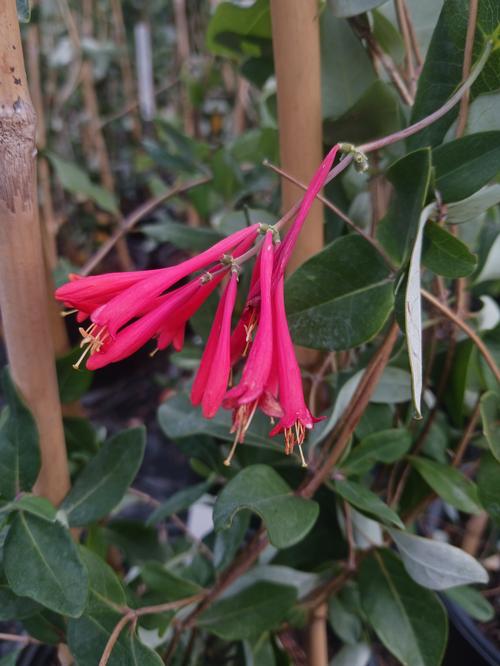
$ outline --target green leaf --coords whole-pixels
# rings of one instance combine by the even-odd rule
[[[459,471],[444,464],[421,458],[410,456],[409,458],[411,463],[428,484],[444,501],[462,511],[468,513],[476,514],[481,512],[482,508],[479,503],[476,486],[470,481]]]
[[[480,622],[488,622],[495,617],[495,609],[479,591],[473,588],[464,586],[465,587],[456,587],[445,592],[446,596],[452,601],[464,610],[474,619]]]
[[[412,396],[415,413],[415,418],[422,419],[421,408],[421,401],[423,381],[422,348],[422,317],[421,294],[421,258],[424,229],[427,221],[435,211],[436,207],[434,203],[425,207],[422,212],[419,221],[416,235],[411,252],[407,275],[404,304],[405,322],[405,332],[412,383]]]
[[[393,260],[399,264],[403,264],[407,261],[417,235],[419,220],[425,204],[431,176],[431,153],[429,149],[423,149],[410,153],[392,164],[387,172],[387,177],[393,185],[395,192],[388,213],[378,226],[377,231],[377,237],[384,246]]]
[[[264,582],[259,582],[230,597],[217,601],[206,611],[199,616],[197,624],[202,628],[211,632],[226,640],[249,639],[277,626],[285,616],[296,600],[296,591],[293,587]]]
[[[411,445],[412,438],[409,432],[403,428],[382,430],[365,437],[351,452],[348,457],[342,465],[342,470],[346,473],[362,474],[366,472],[377,462],[382,462],[387,464],[395,462],[407,453]]]
[[[165,568],[162,564],[155,562],[150,562],[143,567],[141,571],[141,577],[150,592],[153,592],[161,595],[162,602],[168,602],[189,597],[198,594],[201,590],[200,586],[173,573]]]
[[[244,644],[245,666],[276,666],[276,661],[272,643],[267,632],[265,633],[255,641],[245,641]]]
[[[500,398],[498,394],[493,391],[488,391],[481,397],[480,404],[480,410],[483,428],[483,433],[487,441],[491,451],[495,457],[500,463]]]
[[[45,498],[33,495],[25,495],[0,507],[0,513],[16,511],[17,510],[21,510],[44,519],[50,522],[54,522],[56,518],[57,510],[50,501]]]
[[[495,130],[500,130],[500,118],[498,112],[500,101],[500,92],[496,92],[488,94],[482,94],[475,99],[469,107],[464,131],[464,135],[468,135],[479,132]],[[450,127],[445,137],[444,141],[453,140],[456,136],[457,127],[458,121],[455,121]]]
[[[213,477],[210,477],[208,480],[177,492],[164,502],[151,514],[146,522],[147,525],[153,525],[158,523],[175,514],[185,510],[197,501],[201,496],[207,492],[213,483]]]
[[[460,201],[449,203],[447,206],[446,217],[446,221],[451,224],[461,224],[478,218],[490,208],[500,202],[500,184],[493,184],[484,187],[470,196]]]
[[[387,0],[328,0],[328,5],[332,13],[338,17],[349,17],[357,15],[373,9],[378,6],[384,3]]]
[[[126,607],[126,596],[123,587],[113,569],[100,557],[85,547],[79,546],[79,554],[88,574],[89,584],[89,595],[87,605],[85,610],[87,614],[96,611],[102,611],[106,606],[116,611],[118,607]]]
[[[387,84],[377,79],[355,103],[355,104],[339,117],[333,120],[326,118],[324,125],[324,141],[328,144],[333,144],[337,141],[339,136],[348,136],[351,141],[361,143],[378,136],[395,132],[401,128],[401,110],[398,98],[394,92]],[[340,65],[341,71],[345,71],[345,61]],[[331,89],[335,90],[335,85],[330,84]]]
[[[380,11],[376,10],[372,12],[373,23],[372,32],[375,39],[386,53],[391,56],[395,63],[400,64],[403,62],[405,55],[404,41],[400,33],[393,23]]]
[[[361,237],[354,235],[349,235],[335,241],[303,264],[286,282],[286,294],[287,316],[294,342],[308,347],[331,350],[349,349],[369,340],[378,333],[388,318],[393,306],[393,291],[387,268],[374,248]]]
[[[482,504],[489,515],[496,523],[500,524],[500,464],[491,454],[487,453],[482,456],[477,480],[479,497]]]
[[[359,40],[355,35],[347,21],[336,18],[332,12],[326,10],[320,17],[321,73],[323,118],[338,119],[349,111],[361,98],[376,80],[375,74],[369,56]],[[349,75],[344,71],[346,61],[350,63]],[[336,85],[331,85],[333,77]]]
[[[401,562],[391,551],[383,550],[374,553],[362,561],[359,578],[362,606],[369,621],[382,643],[401,663],[410,666],[440,666],[447,642],[447,616],[441,604],[433,593],[419,586],[407,575]]]
[[[34,614],[41,607],[33,600],[24,596],[19,596],[14,593],[3,576],[0,579],[0,621],[8,621],[18,619],[22,619]]]
[[[21,23],[29,23],[31,16],[31,5],[30,0],[16,0],[17,12],[18,18]]]
[[[81,348],[77,347],[64,356],[60,357],[56,360],[56,366],[59,390],[60,400],[64,404],[79,400],[82,396],[90,387],[94,374],[85,368],[82,368],[77,371],[73,366],[78,360],[82,352]]]
[[[32,636],[43,643],[51,645],[56,645],[64,641],[65,643],[66,625],[66,619],[62,616],[54,612],[42,608],[39,612],[24,619],[22,623],[27,632]]]
[[[4,549],[4,566],[7,579],[14,592],[21,596],[28,596],[50,609],[62,614],[77,618],[82,612],[86,603],[88,591],[88,578],[87,573],[78,555],[77,549],[68,530],[58,523],[50,523],[36,516],[19,512],[13,520],[6,539]]]
[[[78,619],[70,619],[68,623],[67,637],[69,649],[79,666],[97,666],[112,632],[122,615],[112,611],[104,611],[99,613],[87,614]],[[124,629],[114,647],[107,666],[163,666],[163,662],[157,653],[147,647],[138,640],[134,632]]]
[[[488,575],[486,571],[478,561],[466,552],[456,547],[446,543],[417,536],[397,530],[388,529],[401,555],[406,571],[415,581],[424,587],[435,590],[444,590],[449,588],[472,583],[488,583]]]
[[[120,501],[136,475],[142,461],[145,445],[145,430],[142,426],[124,431],[116,435],[106,442],[95,456],[91,459],[77,479],[61,506],[66,513],[70,526],[78,526],[87,525],[107,515]]]
[[[75,164],[64,160],[51,152],[44,152],[45,156],[49,159],[64,189],[73,194],[81,196],[85,200],[90,200],[104,210],[114,214],[119,214],[117,199],[114,194],[102,187],[93,183],[85,171]]]
[[[367,666],[370,661],[371,653],[369,645],[365,643],[360,643],[353,645],[344,645],[337,653],[331,661],[329,666]]]
[[[353,645],[359,642],[362,637],[362,623],[360,618],[352,609],[347,606],[340,594],[331,597],[329,603],[329,621],[335,634],[345,643]]]
[[[475,279],[474,281],[476,285],[485,281],[496,280],[500,279],[500,234],[495,239],[489,250],[488,254],[480,273]]]
[[[437,223],[429,220],[425,226],[423,254],[422,255],[422,263],[436,274],[451,278],[465,277],[473,273],[477,265],[477,256],[470,251],[465,243],[442,227]]]
[[[362,485],[358,483],[348,480],[339,480],[334,482],[334,489],[341,497],[361,511],[370,515],[385,523],[393,524],[403,528],[404,526],[398,515],[391,509],[374,493]]]
[[[258,0],[248,7],[239,6],[231,2],[223,2],[218,5],[209,23],[206,35],[207,45],[210,51],[217,55],[236,57],[243,55],[258,56],[271,52],[271,22],[269,4],[268,0]]]
[[[496,176],[500,169],[500,131],[488,131],[466,136],[433,149],[432,158],[436,173],[435,187],[440,193],[444,202],[457,201],[468,197],[479,190]]]
[[[468,0],[446,0],[434,32],[419,82],[410,122],[414,123],[438,109],[453,93],[462,79],[463,56],[466,36],[469,7]],[[479,3],[472,62],[476,62],[485,45],[486,41],[496,33],[500,17],[500,9],[497,3],[487,0]],[[458,115],[459,105],[441,119],[409,138],[406,143],[410,149],[430,145],[436,145],[441,142],[448,128]],[[498,49],[494,49],[472,89],[472,98],[483,93],[497,90],[500,86],[500,54]]]
[[[7,415],[0,420],[0,496],[10,499],[22,490],[29,491],[35,482],[39,472],[41,463],[40,456],[38,430],[34,419],[18,393],[11,378],[7,368],[2,372],[2,386],[7,406]]]
[[[295,496],[289,487],[272,468],[264,465],[253,465],[239,472],[221,491],[214,506],[213,518],[215,530],[229,528],[234,517],[242,509],[247,509],[259,515],[265,523],[271,543],[278,548],[287,548],[302,540],[311,529],[316,521],[320,509],[316,502]]]
[[[150,224],[142,225],[140,231],[156,241],[163,243],[167,242],[181,249],[193,251],[203,251],[223,238],[221,234],[214,230],[209,228],[196,228],[168,220]]]

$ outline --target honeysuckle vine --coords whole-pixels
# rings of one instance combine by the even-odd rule
[[[307,433],[319,419],[312,415],[305,402],[300,371],[289,332],[284,303],[284,276],[286,267],[311,206],[323,187],[352,163],[358,171],[366,170],[368,163],[366,154],[406,138],[436,121],[448,112],[470,88],[480,73],[493,47],[492,41],[488,41],[478,61],[468,77],[446,103],[432,114],[401,131],[357,147],[349,143],[338,143],[330,150],[314,175],[302,199],[273,226],[255,224],[234,233],[200,254],[177,265],[156,270],[113,273],[90,277],[70,276],[70,282],[56,290],[56,297],[75,312],[80,323],[90,318],[90,326],[80,328],[82,352],[76,368],[85,360],[88,369],[95,370],[128,357],[152,339],[156,340],[156,351],[172,346],[177,350],[182,349],[187,322],[212,293],[225,281],[222,294],[191,394],[193,405],[201,404],[203,415],[212,419],[221,407],[232,410],[234,442],[225,463],[229,464],[238,444],[243,442],[255,412],[259,409],[273,420],[279,419],[269,436],[284,432],[285,454],[291,454],[297,445],[302,463],[306,465],[301,446]],[[257,255],[243,314],[232,333],[231,326],[241,265]],[[230,387],[233,369],[243,359],[244,364],[239,385]],[[294,220],[282,243],[279,238],[279,231],[290,219]],[[203,272],[181,286],[176,285],[198,271]],[[334,161],[340,151],[344,156],[334,168]]]

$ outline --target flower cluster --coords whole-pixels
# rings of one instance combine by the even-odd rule
[[[70,275],[70,282],[57,289],[56,298],[74,311],[80,323],[90,318],[90,326],[80,329],[83,351],[76,368],[86,359],[86,368],[94,370],[126,358],[152,339],[156,340],[156,351],[172,345],[176,350],[182,349],[187,322],[219,285],[224,285],[209,337],[192,387],[191,398],[194,405],[200,404],[205,418],[212,418],[221,407],[232,410],[235,439],[230,455],[225,462],[229,464],[238,443],[242,443],[257,408],[277,422],[270,435],[284,433],[286,454],[290,454],[297,445],[305,466],[301,445],[307,431],[319,420],[312,416],[304,400],[301,376],[288,327],[284,299],[284,273],[295,243],[312,204],[324,183],[338,150],[336,145],[328,154],[314,176],[302,201],[293,225],[281,244],[276,227],[254,224],[220,241],[204,252],[175,266],[155,270],[115,273],[86,277]],[[256,253],[257,255],[243,312],[233,331],[231,326],[241,264]],[[228,389],[234,369],[244,360],[239,383]],[[194,273],[200,273],[185,283],[179,284]]]

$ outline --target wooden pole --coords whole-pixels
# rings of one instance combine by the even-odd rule
[[[28,90],[15,0],[1,0],[0,5],[0,286],[0,305],[7,351],[13,379],[34,416],[39,430],[42,464],[41,470],[36,486],[36,492],[45,496],[55,503],[59,503],[69,489],[69,477],[48,314],[46,286],[36,191],[36,150],[35,143],[36,117]]]
[[[48,298],[49,319],[55,353],[57,357],[62,356],[69,352],[70,347],[64,321],[60,315],[60,308],[52,295],[55,287],[52,273],[57,263],[57,251],[56,238],[58,226],[52,200],[50,181],[50,171],[47,159],[41,156],[38,160],[38,181],[41,198],[40,215],[40,225],[44,252]],[[37,118],[36,141],[38,150],[45,150],[47,142],[47,137],[40,71],[40,36],[38,23],[31,23],[28,27],[26,33],[26,60],[31,97]]]
[[[303,182],[309,181],[322,159],[322,130],[319,17],[317,0],[270,0],[273,48],[277,87],[278,122],[279,126],[281,167],[287,172]],[[324,244],[323,213],[322,204],[316,200],[311,209],[304,230],[299,239],[289,265],[289,273],[293,271],[312,255],[321,250]],[[291,182],[282,179],[282,211],[288,211],[302,195],[301,190]],[[301,364],[310,365],[317,361],[318,353],[299,349],[298,355]]]
[[[327,625],[328,605],[325,603],[317,607],[312,611],[309,626],[309,662],[310,666],[328,666],[328,652]]]
[[[319,20],[317,0],[271,0],[272,36],[277,88],[278,117],[281,165],[284,170],[303,182],[309,181],[322,159],[322,131]],[[316,201],[311,209],[305,229],[298,242],[289,267],[290,273],[323,247],[323,211],[321,203]],[[301,189],[284,179],[282,185],[282,206],[284,211],[289,210],[302,195]]]

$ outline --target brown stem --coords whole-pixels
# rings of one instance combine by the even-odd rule
[[[24,635],[20,635],[5,633],[0,633],[0,641],[5,641],[22,643],[29,644],[40,644],[40,641],[30,636]]]
[[[478,399],[462,437],[456,448],[452,462],[452,467],[458,467],[461,463],[465,453],[473,437],[480,414],[480,399]]]
[[[339,217],[351,228],[368,242],[380,255],[391,270],[397,270],[383,248],[378,242],[353,222],[345,213],[329,200],[319,193],[316,198]],[[302,189],[307,190],[307,185],[289,174],[284,170],[278,167],[265,159],[264,165],[279,174],[284,178],[292,182]]]
[[[462,73],[464,79],[468,77],[471,69],[473,48],[476,28],[477,17],[479,0],[469,0],[469,13],[464,54]],[[467,121],[470,97],[470,88],[464,95],[461,100],[459,114],[456,131],[456,138],[463,136]]]
[[[175,601],[161,604],[143,607],[136,609],[126,609],[124,614],[114,628],[108,640],[98,665],[100,666],[107,666],[113,650],[123,630],[129,622],[134,623],[141,616],[166,612],[177,609],[195,602],[199,600],[202,595],[198,594],[190,597]]]
[[[391,57],[386,53],[382,49],[372,34],[366,32],[363,36],[367,44],[368,48],[381,63],[395,87],[404,103],[412,107],[414,102],[414,97],[407,87],[397,67]]]
[[[111,8],[113,16],[113,25],[119,50],[119,62],[123,86],[123,91],[126,105],[130,110],[132,118],[132,132],[135,139],[140,141],[142,130],[139,115],[137,111],[135,83],[132,68],[128,54],[128,49],[126,31],[121,0],[111,0]]]
[[[350,440],[352,434],[367,406],[382,374],[388,362],[399,333],[399,326],[393,321],[382,344],[373,357],[367,367],[359,385],[347,409],[343,424],[335,443],[326,459],[317,471],[306,483],[300,491],[300,495],[307,498],[311,497],[328,477],[332,469],[342,455]]]
[[[406,0],[402,0],[402,4],[404,9],[407,25],[409,30],[410,36],[416,63],[419,70],[420,70],[423,64],[424,60],[421,53],[417,38],[415,29],[412,21],[411,16]]]
[[[39,432],[42,466],[35,490],[58,505],[70,487],[65,445],[47,306],[48,298],[46,287],[36,191],[35,133],[36,120],[27,85],[15,0],[4,0],[0,5],[0,79],[2,83],[0,87],[0,301],[7,351],[13,379],[34,416]]]
[[[128,232],[143,218],[155,209],[160,204],[171,198],[209,181],[211,177],[203,177],[178,185],[156,197],[144,203],[123,219],[110,237],[89,260],[80,271],[81,275],[85,276],[92,272],[102,260],[112,249],[121,237],[122,238]]]
[[[463,331],[467,334],[467,335],[475,344],[498,381],[500,382],[500,371],[494,359],[485,344],[473,329],[453,312],[449,307],[442,303],[434,296],[429,292],[424,289],[421,289],[422,296],[447,317],[451,321]]]
[[[415,71],[412,49],[412,41],[410,31],[410,27],[408,23],[408,17],[406,3],[402,0],[395,0],[395,6],[398,23],[403,37],[405,50],[406,72],[406,78],[408,82],[411,95],[414,97],[416,90],[417,77]]]

